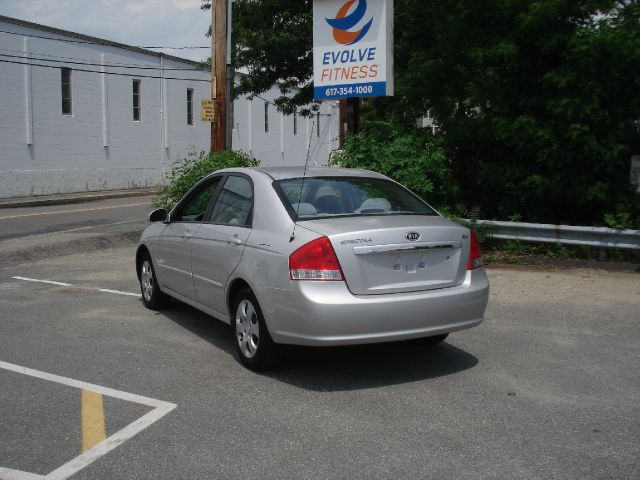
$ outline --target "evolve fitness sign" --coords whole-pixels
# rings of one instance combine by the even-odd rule
[[[356,97],[393,96],[393,0],[313,0],[313,11],[314,98],[317,100]]]

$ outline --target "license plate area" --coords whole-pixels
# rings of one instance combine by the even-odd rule
[[[460,262],[460,248],[423,249],[408,251],[387,251],[357,256],[362,283],[368,293],[373,293],[441,288],[456,284]]]

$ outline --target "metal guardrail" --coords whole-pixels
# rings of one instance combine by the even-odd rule
[[[510,240],[568,245],[588,246],[606,249],[640,250],[640,230],[618,230],[609,228],[527,223],[499,221],[476,220],[468,222],[472,224],[481,224],[489,226],[491,238]]]

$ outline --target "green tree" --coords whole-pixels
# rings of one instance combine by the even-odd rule
[[[638,5],[631,2],[568,0],[545,0],[541,1],[431,2],[396,9],[396,23],[405,24],[410,20],[427,28],[400,30],[396,40],[397,78],[399,99],[376,99],[373,110],[377,115],[390,110],[398,120],[408,123],[423,109],[431,109],[441,126],[465,199],[481,206],[482,214],[502,218],[519,211],[530,221],[585,223],[602,220],[603,215],[617,204],[635,202],[628,180],[629,156],[639,145],[640,96],[634,93],[640,84],[640,26]]]
[[[436,117],[462,202],[481,208],[481,215],[504,219],[518,211],[526,221],[581,223],[602,222],[605,214],[629,214],[637,219],[640,201],[629,185],[629,156],[640,151],[640,6],[636,1],[592,0],[395,0],[395,97],[364,100],[363,121],[386,120],[411,131],[416,119],[429,111]],[[312,0],[234,0],[235,64],[250,73],[242,81],[237,93],[260,93],[278,83],[284,95],[277,102],[284,111],[312,102]]]
[[[312,46],[312,0],[296,0],[292,1],[274,0],[233,0],[233,22],[234,66],[248,72],[234,88],[234,95],[255,94],[263,93],[277,84],[280,88],[283,95],[274,102],[281,111],[291,115],[295,107],[307,107],[312,104],[313,88],[310,82],[313,67]],[[202,0],[202,10],[208,10],[211,4],[209,0]],[[305,108],[299,113],[306,114],[311,109]]]

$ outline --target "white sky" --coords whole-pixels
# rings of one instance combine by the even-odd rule
[[[137,46],[207,46],[209,42],[205,35],[210,23],[210,13],[200,10],[201,0],[0,0],[0,14],[7,16],[105,39]],[[209,49],[196,49],[194,50],[161,50],[165,53],[194,60],[203,60],[209,57]]]

